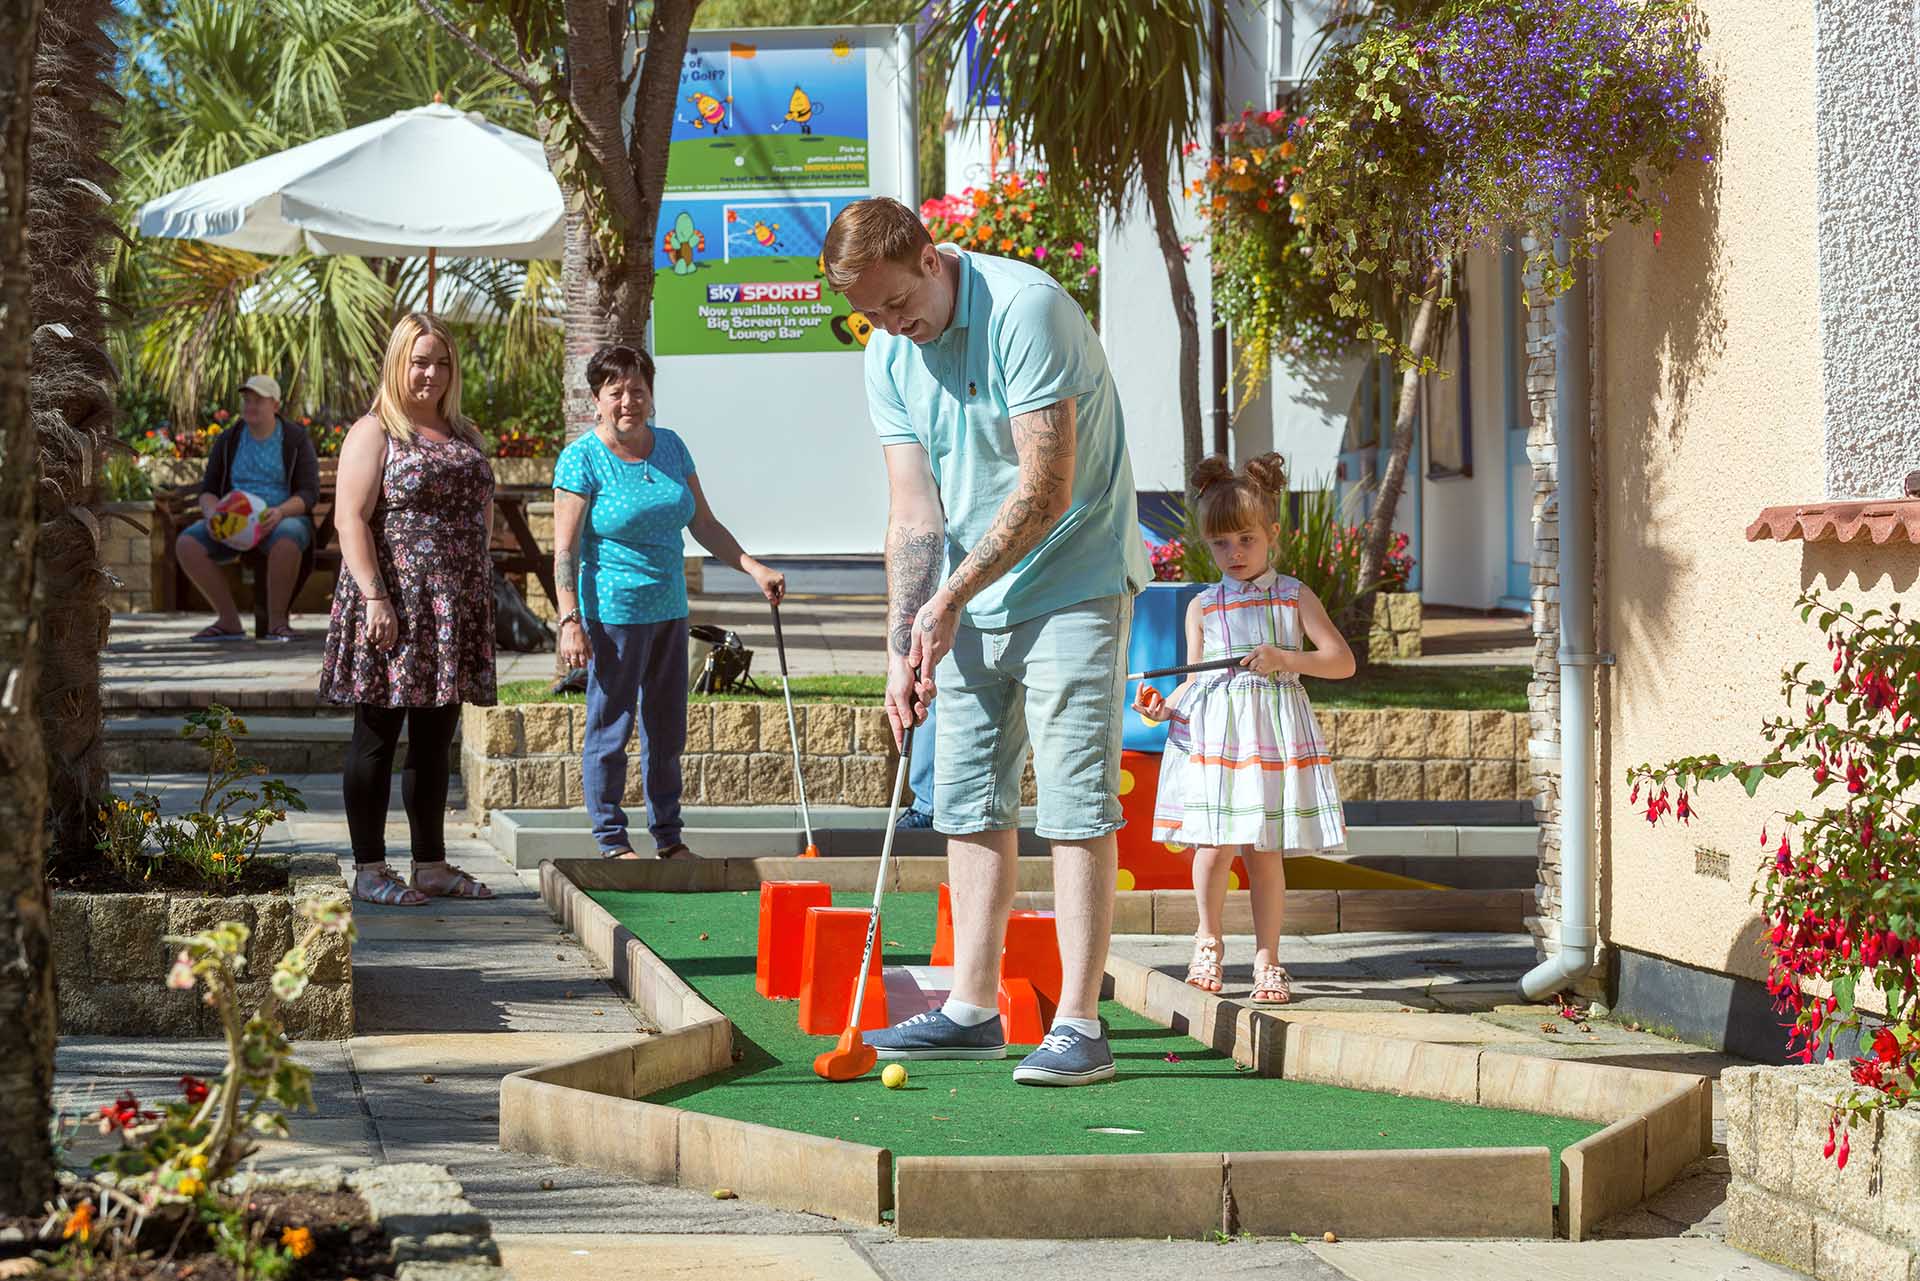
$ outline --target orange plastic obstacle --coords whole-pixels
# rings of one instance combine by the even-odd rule
[[[1062,976],[1054,912],[1049,911],[1015,910],[1009,916],[1001,970],[1003,978],[1026,979],[1047,1003],[1049,1017],[1060,999]]]
[[[760,891],[756,969],[756,992],[769,999],[790,999],[800,995],[803,970],[803,951],[806,909],[831,905],[831,889],[825,882],[792,880],[763,881]]]
[[[936,936],[929,963],[933,966],[950,966],[954,964],[953,949],[953,927],[950,888],[947,883],[941,883],[938,888],[936,920]]]
[[[806,908],[802,951],[799,1010],[799,1030],[808,1035],[835,1036],[850,1027],[849,1010],[858,974],[869,916],[869,909],[813,906]],[[869,976],[858,1023],[860,1031],[888,1027],[886,999],[881,973],[880,949],[876,946],[868,972]]]
[[[1160,889],[1190,889],[1192,884],[1191,855],[1187,846],[1179,842],[1157,842],[1152,838],[1154,808],[1161,764],[1160,754],[1123,750],[1120,798],[1125,825],[1117,835],[1119,869],[1117,887],[1121,891]],[[1244,861],[1236,858],[1232,869],[1237,879],[1234,888],[1243,888],[1248,884]]]
[[[1038,993],[1030,980],[1019,977],[1005,977],[1000,983],[997,1003],[1006,1039],[1010,1044],[1036,1045],[1042,1040],[1052,1021],[1054,1005]]]

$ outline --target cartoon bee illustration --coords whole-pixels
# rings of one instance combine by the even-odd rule
[[[789,107],[783,122],[799,124],[801,135],[811,135],[812,131],[811,126],[815,113],[822,105],[811,99],[801,86],[796,85],[790,98]]]
[[[686,99],[695,108],[696,117],[690,122],[696,130],[710,125],[717,136],[728,127],[729,106],[732,98],[718,98],[710,94],[696,91]]]
[[[756,221],[751,229],[753,237],[761,246],[777,248],[781,245],[778,237],[779,223],[769,224],[764,221]]]
[[[830,328],[835,337],[845,345],[865,348],[868,344],[874,328],[871,322],[863,313],[856,311],[846,316],[834,316],[830,322]]]

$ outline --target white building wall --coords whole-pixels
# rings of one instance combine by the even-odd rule
[[[1467,354],[1471,364],[1469,393],[1471,409],[1472,476],[1432,478],[1422,475],[1421,546],[1423,600],[1428,603],[1480,609],[1492,609],[1505,589],[1508,529],[1505,421],[1502,350],[1501,266],[1496,256],[1474,255],[1467,264],[1468,313]],[[1433,396],[1458,396],[1457,375],[1433,382]],[[1461,351],[1457,332],[1448,349],[1456,356]]]

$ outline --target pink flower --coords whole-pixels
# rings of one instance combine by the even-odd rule
[[[167,981],[167,986],[172,989],[181,990],[188,990],[194,987],[196,981],[193,972],[189,953],[182,949],[170,970]]]
[[[1047,255],[1047,247],[1043,244],[1035,246],[1034,255],[1037,261],[1044,261]]]
[[[1073,259],[1078,260],[1085,256],[1085,249],[1084,242],[1080,241],[1075,241],[1069,250],[1069,254]]]

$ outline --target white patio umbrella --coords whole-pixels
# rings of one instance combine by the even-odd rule
[[[525,259],[560,257],[564,206],[539,142],[438,102],[270,155],[157,198],[142,206],[137,227],[145,235],[195,239],[260,254],[317,253],[386,257],[428,255],[428,306],[431,311],[438,257]]]

